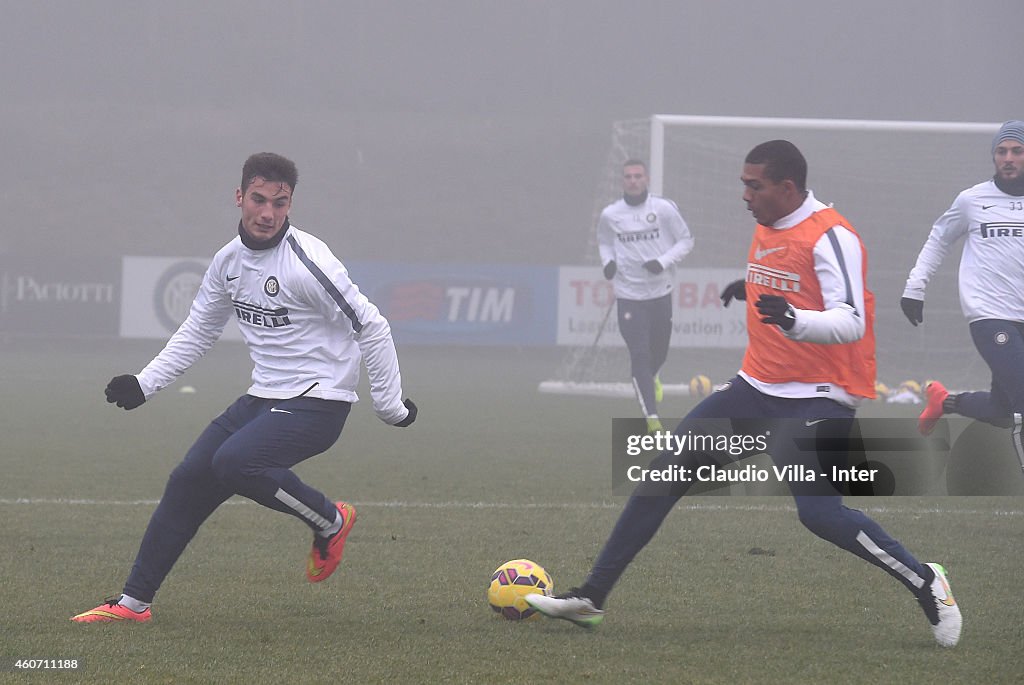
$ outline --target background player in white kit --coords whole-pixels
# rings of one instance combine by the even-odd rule
[[[246,160],[236,198],[241,214],[236,237],[215,254],[186,319],[159,354],[139,374],[114,377],[106,388],[107,400],[127,410],[136,408],[183,373],[216,342],[228,320],[235,315],[254,364],[251,388],[205,429],[172,473],[159,504],[151,518],[122,594],[72,618],[75,622],[148,621],[156,591],[202,523],[227,498],[237,493],[269,508],[292,515],[313,530],[313,543],[306,565],[307,580],[318,583],[332,574],[341,559],[345,541],[357,518],[353,505],[332,501],[297,478],[291,467],[330,448],[339,436],[356,395],[361,363],[366,364],[375,413],[388,424],[408,427],[415,419],[418,411],[412,400],[403,400],[399,365],[388,322],[351,281],[345,268],[322,241],[290,224],[288,215],[298,177],[294,163],[280,155],[259,152]]]
[[[605,207],[600,216],[597,228],[598,246],[605,277],[612,281],[617,304],[618,325],[630,355],[632,382],[650,431],[662,430],[657,408],[660,383],[657,376],[667,357],[671,334],[673,268],[693,249],[694,241],[686,224],[672,200],[650,195],[648,191],[649,179],[645,162],[630,158],[623,165],[623,198]]]
[[[937,381],[926,387],[927,405],[920,418],[920,432],[928,434],[944,413],[956,413],[1000,426],[1012,428],[1012,444],[1024,469],[1024,444],[1021,437],[1024,424],[1024,121],[1015,120],[1004,123],[994,138],[991,150],[995,169],[993,178],[962,191],[950,207],[935,223],[908,278],[901,302],[904,313],[914,326],[923,322],[925,288],[953,244],[966,236],[958,277],[961,305],[975,345],[992,372],[991,390],[987,392],[968,392],[952,395]]]

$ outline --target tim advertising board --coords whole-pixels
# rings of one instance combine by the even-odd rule
[[[477,345],[554,345],[556,272],[554,267],[513,265],[360,263],[349,266],[351,276],[388,318],[397,340],[403,343]]]
[[[715,348],[743,348],[747,341],[744,303],[735,303],[727,308],[722,306],[720,295],[725,286],[743,275],[731,269],[691,269],[681,268],[676,270],[674,288],[672,292],[673,324],[671,343],[672,347]],[[557,344],[573,346],[591,346],[596,340],[599,346],[625,346],[619,333],[612,284],[603,277],[600,267],[563,266],[559,270],[557,329]]]

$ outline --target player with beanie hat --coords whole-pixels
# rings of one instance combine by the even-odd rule
[[[1024,121],[1018,120],[1011,120],[1004,123],[1000,128],[993,140],[992,147],[993,155],[999,143],[1005,140],[1013,140],[1018,142],[1024,144]]]

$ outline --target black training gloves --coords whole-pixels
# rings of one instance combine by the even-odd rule
[[[406,427],[412,424],[416,420],[418,409],[415,403],[411,399],[407,398],[402,402],[408,410],[408,414],[406,418],[394,425],[397,427]]]
[[[903,312],[912,325],[916,327],[919,323],[923,323],[923,300],[918,300],[906,297],[901,297],[900,304]]]
[[[762,317],[761,323],[779,325],[783,330],[790,331],[795,324],[795,311],[783,296],[761,294],[755,305]]]
[[[649,272],[656,275],[661,273],[665,269],[658,260],[654,259],[648,261],[643,264],[644,268]]]
[[[606,263],[603,269],[604,276],[607,280],[611,280],[615,276],[617,269],[616,262],[613,260]]]
[[[108,403],[113,403],[126,410],[131,410],[143,404],[146,399],[137,378],[133,375],[120,375],[112,379],[105,388],[105,394]]]
[[[728,307],[730,303],[733,299],[740,301],[746,301],[745,280],[741,279],[732,282],[727,285],[720,296],[724,306]]]

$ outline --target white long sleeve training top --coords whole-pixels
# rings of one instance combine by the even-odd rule
[[[924,301],[926,285],[954,244],[966,236],[966,241],[959,266],[958,281],[962,312],[969,322],[985,319],[999,319],[1024,322],[1024,197],[1007,194],[998,188],[992,179],[960,192],[950,208],[936,220],[907,280],[903,297]]]
[[[322,240],[291,225],[284,226],[284,239],[268,249],[249,249],[238,236],[218,251],[207,270],[187,317],[160,352],[137,376],[147,399],[171,383],[211,348],[234,313],[254,366],[249,394],[261,398],[284,399],[302,395],[330,400],[356,402],[361,362],[366,365],[375,414],[389,425],[401,422],[409,413],[402,401],[401,375],[389,323],[351,280],[346,269]]]
[[[694,240],[686,223],[672,201],[658,196],[648,195],[642,204],[632,205],[621,199],[605,207],[600,216],[597,228],[597,239],[602,265],[615,260],[617,269],[612,282],[616,298],[631,300],[651,300],[668,294],[672,291],[674,267],[694,248]],[[665,268],[660,274],[651,274],[642,264],[655,259]]]

